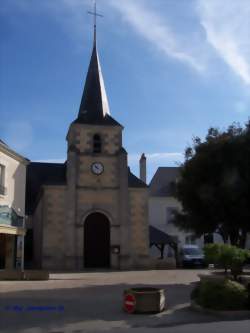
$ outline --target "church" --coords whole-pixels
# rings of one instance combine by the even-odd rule
[[[122,138],[123,126],[111,116],[99,59],[96,40],[96,28],[95,26],[93,48],[77,118],[70,124],[66,138],[67,142],[67,158],[64,164],[31,162],[27,168],[26,202],[27,226],[33,233],[33,261],[36,268],[52,270],[80,270],[98,268],[129,269],[144,268],[148,267],[149,259],[148,193],[148,188],[145,182],[134,175],[128,167],[127,153],[123,146]]]

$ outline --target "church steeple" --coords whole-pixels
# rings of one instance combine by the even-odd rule
[[[110,114],[108,101],[103,78],[97,49],[96,34],[96,16],[102,16],[96,13],[96,6],[94,12],[88,12],[94,16],[94,40],[92,53],[87,75],[86,79],[83,93],[79,110],[78,119],[81,120],[85,120],[84,122],[90,121],[91,122],[98,122]]]
[[[96,13],[96,4],[93,12],[87,12],[94,16],[94,40],[92,53],[88,70],[78,115],[77,119],[74,121],[77,123],[108,125],[115,125],[122,126],[117,122],[110,116],[109,105],[106,92],[100,63],[97,49],[96,32],[96,17],[101,15]]]
[[[108,101],[105,88],[100,64],[97,50],[96,41],[94,41],[94,44],[90,62],[84,88],[79,111],[78,118],[85,118],[93,121],[95,120],[99,120],[104,117],[108,114],[110,114]]]

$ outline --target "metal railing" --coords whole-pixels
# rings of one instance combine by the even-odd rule
[[[23,217],[16,214],[16,213],[13,208],[9,208],[8,206],[0,206],[0,224],[2,225],[6,225],[16,227],[22,227],[23,225]]]

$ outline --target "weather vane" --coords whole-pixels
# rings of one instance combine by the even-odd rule
[[[96,5],[96,1],[94,1],[94,8],[93,12],[89,11],[87,13],[91,15],[93,15],[94,19],[94,42],[96,42],[96,27],[97,17],[103,17],[103,15],[102,15],[98,13],[97,14]]]

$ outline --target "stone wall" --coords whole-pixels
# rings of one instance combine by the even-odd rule
[[[77,225],[76,240],[77,251],[78,269],[82,269],[84,265],[84,255],[83,250],[84,246],[83,242],[84,238],[84,222],[88,215],[95,212],[99,212],[104,214],[108,218],[110,222],[110,226],[111,246],[114,245],[120,244],[120,226],[118,218],[118,212],[119,208],[118,195],[119,191],[110,189],[102,190],[97,191],[92,189],[87,190],[82,188],[77,190],[77,208],[76,221]],[[111,266],[117,269],[117,260],[116,256],[111,257]]]
[[[66,199],[65,194],[66,186],[44,186],[44,192],[43,227],[43,236],[42,249],[43,253],[42,260],[42,268],[49,269],[60,269],[64,267],[64,231],[64,223],[66,214],[65,210],[66,206]]]
[[[68,145],[67,168],[67,186],[44,186],[43,196],[34,216],[37,230],[41,237],[42,247],[38,244],[37,256],[39,259],[39,248],[42,252],[42,267],[49,269],[82,270],[84,266],[84,223],[88,215],[95,212],[103,213],[110,220],[110,246],[120,246],[120,253],[114,253],[111,249],[111,267],[115,269],[124,269],[146,267],[148,258],[148,197],[147,188],[128,188],[128,176],[127,153],[122,147],[122,127],[114,126],[99,126],[76,124],[71,124],[67,137]],[[93,153],[93,137],[96,134],[100,135],[102,140],[102,152],[98,153]],[[92,174],[91,165],[95,162],[102,162],[105,171],[99,175]]]
[[[71,124],[67,137],[68,143],[69,141],[69,146],[72,145],[81,153],[92,153],[93,147],[93,143],[92,139],[94,134],[99,134],[101,137],[103,145],[102,144],[104,154],[116,154],[119,150],[122,145],[122,128],[117,126],[99,126],[87,125],[75,124]]]
[[[33,264],[35,268],[41,268],[42,266],[42,252],[43,232],[43,206],[44,208],[43,201],[43,196],[41,196],[33,215],[29,217],[29,224],[32,225],[33,229]]]
[[[78,186],[89,187],[101,188],[110,187],[117,187],[119,183],[118,176],[118,161],[116,156],[90,155],[80,155],[79,158],[78,180],[77,181]],[[99,176],[92,173],[91,167],[94,162],[101,162],[104,167],[104,172]]]
[[[148,212],[148,189],[146,188],[139,189],[135,188],[129,188],[129,195],[130,217],[131,221],[132,243],[134,261],[134,265],[139,268],[148,266],[149,242]]]

